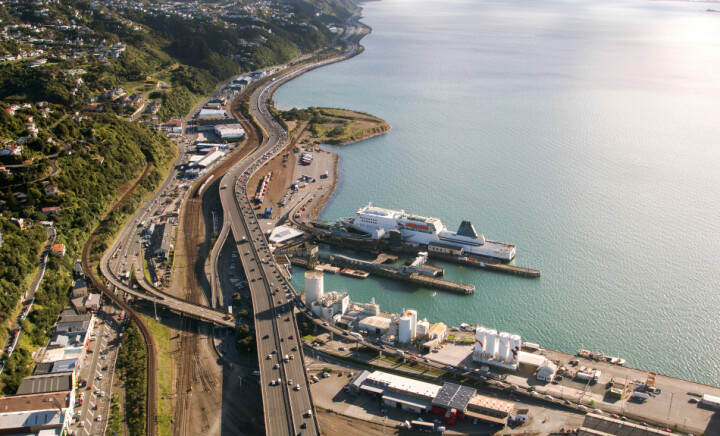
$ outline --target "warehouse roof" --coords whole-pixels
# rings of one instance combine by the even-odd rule
[[[202,108],[196,117],[199,119],[221,119],[225,117],[226,113],[224,110],[218,109],[208,109]]]
[[[64,420],[64,414],[70,409],[64,409],[65,413],[61,413],[55,408],[48,410],[39,410],[19,412],[0,413],[0,428],[5,432],[17,429],[14,433],[23,435],[30,434],[36,434],[47,435],[48,433],[44,431],[34,432],[27,432],[21,431],[29,427],[37,428],[62,427]],[[51,432],[53,435],[59,433]]]
[[[389,329],[390,325],[390,319],[380,316],[368,316],[359,321],[359,324],[381,329]]]
[[[217,160],[223,157],[224,153],[221,151],[215,151],[207,155],[201,160],[195,163],[198,167],[202,167],[204,168],[210,165]]]
[[[528,353],[520,351],[518,354],[518,359],[520,364],[524,364],[540,368],[544,365],[547,360],[544,356],[537,354]]]
[[[53,392],[69,391],[69,390],[73,389],[72,373],[62,373],[60,374],[36,375],[27,377],[23,379],[17,391],[17,395],[35,394]]]
[[[441,388],[441,386],[400,376],[379,371],[373,371],[365,380],[380,385],[381,385],[398,392],[408,392],[420,396],[430,398],[435,398]]]
[[[431,405],[429,401],[424,400],[400,394],[396,392],[387,392],[386,390],[382,397],[385,400],[389,400],[398,403],[421,409],[429,409]]]
[[[452,383],[445,383],[433,401],[433,405],[449,409],[453,408],[460,411],[464,411],[467,407],[470,401],[476,393],[476,389]]]
[[[500,400],[492,397],[488,397],[483,395],[476,395],[467,403],[471,406],[477,407],[484,410],[491,410],[508,414],[513,410],[514,404],[511,402]]]
[[[53,398],[57,400],[62,407],[70,407],[71,390],[61,392],[24,395],[8,396],[0,398],[0,413],[8,413],[35,410],[55,409],[56,407]]]

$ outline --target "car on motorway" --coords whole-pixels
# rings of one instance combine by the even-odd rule
[[[289,336],[289,340],[290,338],[291,340],[295,338],[294,334],[292,334]]]
[[[272,358],[272,354],[269,354],[266,359],[269,360],[273,359]]]
[[[291,351],[296,351],[299,349],[297,348],[299,347],[295,346],[291,348]]]
[[[98,415],[95,419],[95,421],[100,422],[102,420],[102,416],[100,415]]]

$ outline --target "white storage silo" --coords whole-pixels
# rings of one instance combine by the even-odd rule
[[[305,294],[306,304],[309,305],[311,304],[323,295],[324,291],[324,285],[323,272],[321,271],[310,270],[305,272]]]
[[[521,348],[521,337],[518,335],[512,335],[510,338],[510,354],[509,358],[513,363],[517,363],[519,355],[518,354]]]
[[[476,335],[475,352],[481,354],[485,353],[486,349],[486,328],[481,326],[476,329]]]
[[[497,330],[488,330],[486,333],[486,350],[485,354],[486,354],[488,358],[494,358],[497,353]]]
[[[425,319],[417,322],[416,329],[416,335],[419,336],[423,336],[428,334],[430,323]]]
[[[403,343],[409,343],[411,339],[411,332],[412,320],[410,316],[404,315],[399,318],[398,342]]]
[[[509,349],[510,341],[510,335],[506,332],[501,332],[499,336],[498,345],[498,349],[497,360],[504,361],[508,360]]]
[[[417,334],[417,311],[412,309],[409,309],[406,313],[406,315],[410,316],[411,320],[411,329],[410,336],[411,340],[415,339],[415,338]]]

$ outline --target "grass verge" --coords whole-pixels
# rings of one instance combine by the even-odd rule
[[[107,430],[106,435],[116,434],[122,434],[122,426],[123,416],[121,398],[121,393],[113,393],[112,398],[110,416],[109,425]]]
[[[158,435],[170,435],[172,431],[172,381],[173,365],[171,351],[170,332],[168,327],[155,321],[154,318],[143,316],[156,342],[158,355],[157,354],[158,370],[158,385],[159,391],[157,412]]]

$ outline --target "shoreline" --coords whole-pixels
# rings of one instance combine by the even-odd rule
[[[339,179],[339,155],[333,151],[322,150],[323,153],[331,153],[334,157],[333,168],[334,176],[328,185],[327,189],[321,197],[315,201],[312,207],[308,211],[307,215],[316,220],[322,213],[327,204],[332,198],[335,193]],[[712,388],[719,387],[706,382],[682,378],[676,375],[669,375],[658,372],[658,375],[672,379],[684,381]],[[546,348],[546,350],[570,356],[575,356],[574,351]],[[369,32],[371,28],[357,21],[362,17],[358,16],[352,18],[358,25],[367,28]],[[626,365],[623,367],[641,371],[652,371]],[[371,138],[378,135],[374,135],[348,143],[350,144]],[[363,52],[361,47],[355,55]],[[359,41],[365,35],[360,35]],[[341,144],[329,144],[332,145],[343,145]],[[359,12],[363,9],[358,8]]]

